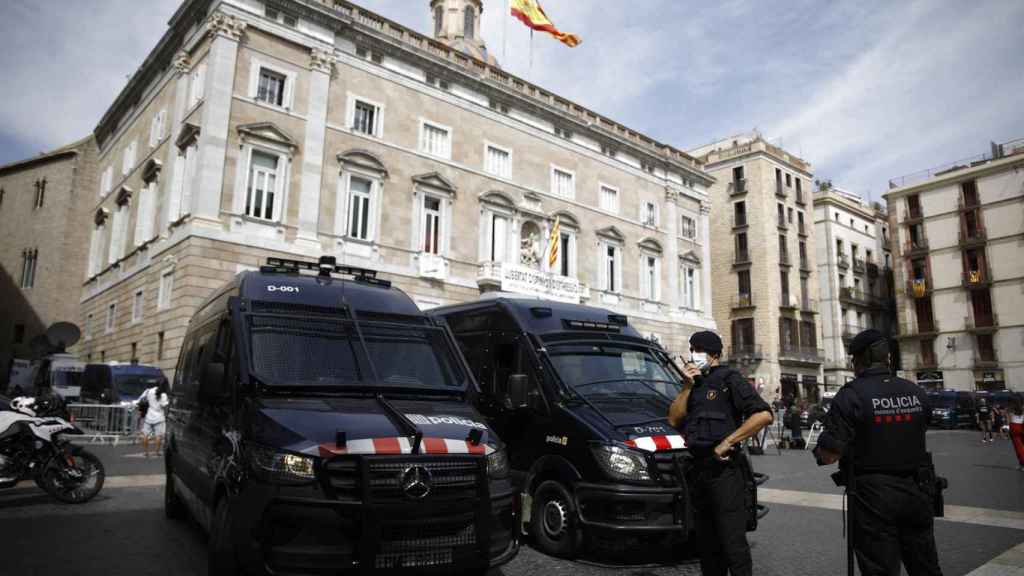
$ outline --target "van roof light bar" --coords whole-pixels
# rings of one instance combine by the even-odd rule
[[[266,265],[260,267],[260,271],[264,273],[273,273],[296,274],[303,270],[316,271],[320,277],[329,277],[333,274],[341,274],[350,276],[359,281],[387,288],[391,286],[391,282],[377,278],[377,271],[346,265],[337,265],[335,256],[322,256],[317,262],[313,262],[272,257],[268,257]]]
[[[608,332],[620,332],[620,326],[612,323],[583,320],[577,320],[563,319],[563,326],[567,329]]]

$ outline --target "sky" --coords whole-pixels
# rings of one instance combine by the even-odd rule
[[[483,36],[506,70],[661,141],[684,150],[756,128],[768,139],[813,163],[816,177],[876,200],[886,190],[889,179],[988,151],[989,144],[1024,137],[1024,3],[1019,0],[854,1],[658,0],[541,0],[546,12],[560,29],[582,36],[582,46],[572,49],[541,33],[530,40],[530,31],[506,14],[506,0],[484,0]],[[0,3],[0,70],[4,70],[5,100],[0,109],[0,165],[61,146],[89,133],[161,36],[181,0],[5,0]],[[428,0],[361,0],[356,3],[424,33],[432,31]]]

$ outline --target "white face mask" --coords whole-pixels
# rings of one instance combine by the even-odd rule
[[[707,367],[709,361],[707,353],[697,352],[691,352],[690,361],[702,370]]]

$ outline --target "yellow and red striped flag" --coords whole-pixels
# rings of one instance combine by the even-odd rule
[[[559,255],[560,225],[560,218],[557,216],[549,238],[548,256],[549,262],[549,267],[554,267],[558,261]]]
[[[511,0],[511,14],[533,30],[547,32],[563,43],[570,47],[577,47],[581,42],[580,37],[574,34],[559,31],[547,16],[537,0]]]

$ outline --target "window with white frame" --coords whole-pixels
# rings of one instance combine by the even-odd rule
[[[94,316],[92,312],[86,315],[84,330],[83,331],[85,340],[91,339],[93,335],[93,324]]]
[[[152,118],[151,122],[149,138],[149,147],[153,148],[157,146],[164,135],[166,119],[166,109],[163,109]]]
[[[278,213],[279,167],[281,159],[279,155],[259,150],[252,150],[250,160],[250,168],[248,173],[246,199],[244,214],[251,217],[276,222]]]
[[[420,136],[420,150],[425,153],[444,158],[451,158],[451,130],[445,127],[424,121],[421,123]]]
[[[600,209],[613,213],[617,213],[619,209],[619,199],[618,190],[606,185],[601,185],[600,190],[599,205]]]
[[[150,240],[153,236],[157,189],[157,182],[155,179],[146,183],[140,191],[138,210],[136,216],[136,225],[134,233],[134,245],[137,247]]]
[[[510,223],[509,217],[503,214],[489,213],[489,260],[493,262],[504,262],[508,261],[508,255]]]
[[[575,198],[575,177],[573,173],[559,168],[552,167],[552,176],[551,191],[554,195],[565,198]]]
[[[576,277],[577,273],[576,268],[576,234],[572,231],[563,228],[560,232],[559,243],[558,259],[555,270],[558,274],[564,277]]]
[[[194,67],[190,78],[189,109],[195,106],[204,98],[205,90],[206,62],[202,62]]]
[[[688,309],[695,310],[699,309],[700,300],[699,295],[700,286],[699,271],[699,265],[687,261],[683,261],[680,266],[680,282],[682,301],[682,306]]]
[[[101,178],[100,189],[100,195],[103,196],[107,195],[111,190],[112,186],[113,170],[113,166],[108,166],[104,171]]]
[[[143,317],[144,308],[144,294],[142,289],[138,289],[134,294],[132,308],[132,321],[133,323],[141,321]]]
[[[25,249],[22,254],[22,270],[20,284],[20,288],[30,289],[34,287],[34,282],[36,274],[36,270],[38,259],[38,249]]]
[[[115,325],[116,313],[116,303],[110,303],[107,309],[107,312],[105,326],[105,333],[111,333],[114,329]]]
[[[113,215],[113,219],[110,238],[110,244],[108,256],[108,264],[112,264],[116,262],[123,256],[125,245],[125,237],[127,230],[127,225],[129,204],[126,202],[118,205]]]
[[[440,254],[442,238],[441,232],[442,222],[442,201],[437,197],[426,195],[423,200],[423,240],[421,248],[423,252],[431,254]]]
[[[259,75],[256,95],[255,100],[281,107],[285,105],[285,91],[287,79],[285,75],[262,66],[259,71]]]
[[[130,143],[124,150],[122,160],[123,158],[122,171],[123,175],[128,175],[135,166],[137,155],[137,140]]]
[[[373,180],[353,175],[349,177],[349,219],[348,234],[350,238],[367,241],[371,239],[371,221]]]
[[[489,173],[500,177],[507,178],[511,177],[511,151],[490,144],[486,144],[485,170]]]
[[[660,260],[657,256],[650,254],[643,254],[641,258],[641,292],[644,299],[651,301],[658,301],[660,298]]]
[[[351,112],[350,125],[353,131],[359,133],[370,136],[377,137],[381,137],[381,131],[382,115],[380,106],[360,98],[353,98],[353,102],[351,106]]]
[[[157,307],[159,311],[169,308],[171,303],[174,279],[174,269],[170,269],[162,272],[160,278]]]
[[[657,226],[658,222],[657,206],[655,202],[649,201],[644,201],[641,208],[641,221],[644,226]]]
[[[685,215],[681,215],[681,237],[688,239],[696,239],[696,223],[693,217]]]
[[[601,263],[600,264],[600,284],[603,290],[610,292],[621,292],[621,260],[620,247],[616,244],[609,242],[602,242],[600,246]]]
[[[94,227],[90,242],[90,246],[88,270],[88,276],[91,277],[95,275],[100,271],[102,264],[101,260],[102,256],[103,239],[105,228],[104,224],[99,224]]]

